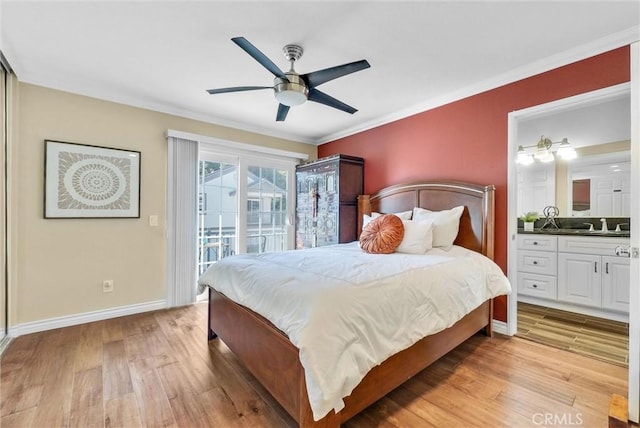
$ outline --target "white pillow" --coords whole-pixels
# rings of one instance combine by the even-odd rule
[[[419,221],[413,220],[402,220],[404,228],[404,237],[400,244],[395,251],[399,253],[416,254],[424,254],[432,248],[432,243],[433,237],[432,232],[434,224],[432,220],[423,220]]]
[[[363,230],[372,219],[380,216],[384,214],[377,212],[373,212],[371,216],[364,214],[363,217]],[[391,213],[399,217],[403,220],[410,220],[412,215],[412,210],[408,210],[410,211],[406,211],[395,213]]]
[[[423,208],[415,207],[413,210],[413,221],[426,220],[433,220],[433,247],[448,247],[452,246],[458,234],[459,228],[459,222],[465,206],[459,206],[448,210],[438,211],[431,211]]]

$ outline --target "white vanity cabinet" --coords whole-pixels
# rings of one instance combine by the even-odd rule
[[[557,297],[557,283],[556,279],[557,271],[557,237],[550,235],[534,235],[520,234],[518,237],[518,294],[547,299],[551,299],[555,300]]]
[[[629,238],[568,236],[558,236],[558,300],[606,310],[611,310],[628,313],[630,279],[629,274],[629,258],[616,256],[616,247],[629,248]]]
[[[604,269],[602,287],[602,307],[605,309],[610,309],[622,312],[629,313],[630,275],[630,262],[628,258],[603,256],[602,261],[604,265]]]
[[[558,300],[588,306],[597,307],[601,307],[602,285],[602,256],[597,256],[584,254],[562,253],[558,253],[558,262],[559,266],[558,279],[559,283],[558,292]]]
[[[629,238],[613,237],[530,234],[518,234],[518,264],[517,287],[520,301],[612,319],[622,320],[628,315],[630,281],[629,258],[616,255],[616,247],[629,248]]]

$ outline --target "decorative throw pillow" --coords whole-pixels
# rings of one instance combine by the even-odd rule
[[[370,221],[366,228],[364,228],[360,236],[359,242],[361,247],[365,252],[373,254],[386,254],[393,253],[401,242],[404,236],[404,228],[402,220],[397,216],[393,214],[386,214],[375,218]]]
[[[413,211],[413,220],[433,220],[433,247],[448,247],[452,246],[458,234],[459,228],[459,222],[465,206],[459,206],[448,210],[436,211],[431,211],[423,208],[415,207]]]
[[[399,253],[416,254],[425,254],[428,250],[432,248],[432,244],[433,236],[432,232],[433,222],[432,220],[404,220],[402,221],[404,228],[404,236],[402,241],[395,251]]]

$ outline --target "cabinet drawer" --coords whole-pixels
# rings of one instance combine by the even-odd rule
[[[558,241],[557,236],[547,235],[525,234],[518,234],[518,248],[525,250],[550,251],[557,251],[557,243]]]
[[[557,297],[557,285],[556,278],[557,277],[520,272],[518,274],[518,293],[525,295],[542,298],[555,300]]]
[[[560,236],[558,239],[558,252],[564,252],[610,256],[615,256],[615,248],[619,246],[629,247],[630,243],[630,238],[602,237],[584,237]]]
[[[518,252],[518,271],[539,274],[556,276],[557,272],[557,254],[554,252],[532,251],[522,250]]]

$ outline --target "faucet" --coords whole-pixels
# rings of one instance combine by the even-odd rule
[[[589,226],[589,231],[593,231],[595,230],[594,227],[593,223],[582,223]]]
[[[617,232],[621,232],[622,230],[621,231],[621,226],[627,226],[630,224],[628,223],[618,223],[616,226],[615,231]]]
[[[600,221],[602,222],[602,226],[601,231],[604,232],[608,232],[608,229],[607,222],[606,218],[601,218]]]

